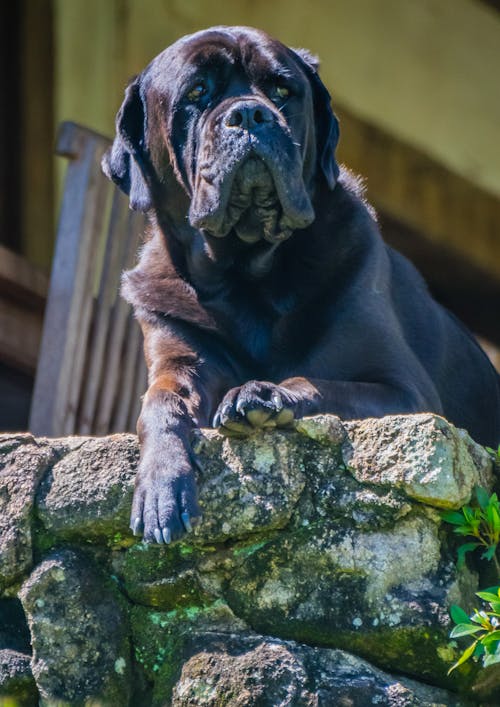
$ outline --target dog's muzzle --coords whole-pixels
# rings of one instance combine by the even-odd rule
[[[263,239],[276,244],[289,237],[294,230],[306,227],[314,220],[314,211],[302,177],[302,157],[283,118],[277,115],[266,105],[258,100],[251,98],[231,102],[212,124],[201,143],[200,152],[200,170],[197,178],[189,215],[191,225],[217,237],[224,237],[234,231],[243,242],[253,243]]]

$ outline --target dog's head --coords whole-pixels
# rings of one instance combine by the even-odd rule
[[[332,190],[339,175],[334,153],[338,138],[338,124],[330,106],[330,96],[319,78],[315,59],[305,51],[289,49],[263,32],[243,27],[216,27],[181,39],[158,56],[128,87],[116,121],[117,136],[103,161],[104,172],[130,197],[131,208],[143,211],[161,210],[173,177],[182,186],[190,201],[188,220],[192,227],[219,238],[234,232],[243,242],[251,243],[264,239],[272,243],[283,241],[295,230],[308,226],[315,219],[311,199],[317,179],[324,179]]]

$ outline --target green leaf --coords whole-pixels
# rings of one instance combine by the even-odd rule
[[[442,513],[442,519],[448,523],[456,525],[460,525],[464,524],[465,519],[462,513],[455,511],[448,512]]]
[[[470,617],[470,621],[474,622],[481,625],[482,626],[487,630],[489,630],[488,625],[489,627],[489,618],[486,614],[486,612],[481,612],[485,614],[485,616],[484,616],[475,609],[474,611],[475,613]]]
[[[480,546],[480,543],[475,542],[473,543],[467,543],[459,547],[457,553],[457,567],[460,568],[464,565],[465,561],[465,557],[466,553],[470,552]]]
[[[493,519],[493,523],[492,523],[495,533],[499,534],[500,530],[500,517],[498,509],[498,502],[497,504],[490,506]]]
[[[498,510],[495,504],[490,503],[487,508],[486,511],[487,516],[487,520],[490,530],[497,532],[500,528],[500,517],[498,513]]]
[[[500,601],[500,586],[496,585],[494,586],[488,587],[481,591],[484,591],[496,595],[496,601]]]
[[[486,654],[483,658],[483,667],[487,667],[489,666],[500,662],[500,655],[499,653],[495,653],[493,654]]]
[[[473,550],[476,548],[481,546],[481,543],[477,542],[469,542],[471,543],[466,543],[459,547],[457,552],[460,556],[460,554],[464,554]]]
[[[457,605],[452,605],[450,608],[450,615],[455,624],[469,623],[469,617],[467,613],[463,609]]]
[[[475,489],[476,497],[480,507],[485,511],[490,501],[490,498],[487,490],[482,487],[478,486]]]
[[[486,551],[482,553],[481,557],[482,559],[491,560],[495,554],[497,546],[495,543],[494,545],[490,545]]]
[[[463,506],[461,510],[467,522],[470,523],[474,520],[475,516],[475,512],[474,509],[468,506]]]
[[[452,671],[468,660],[472,655],[474,653],[478,640],[476,640],[465,650],[457,662],[449,669],[447,674],[450,675]]]
[[[490,592],[486,590],[478,592],[476,592],[476,595],[482,599],[488,602],[500,602],[500,599],[498,595]]]
[[[493,654],[496,652],[498,645],[498,640],[496,640],[491,643],[482,643],[482,638],[479,644],[483,645],[484,649],[484,653],[489,654]]]
[[[474,535],[474,528],[469,524],[462,524],[464,525],[457,526],[454,530],[453,532],[459,535],[466,536],[470,535]]]
[[[450,634],[450,638],[455,638],[466,635],[470,635],[478,632],[483,630],[484,627],[469,623],[461,623],[454,627]]]
[[[488,634],[481,638],[481,642],[486,646],[489,646],[491,643],[500,641],[500,630],[495,630],[488,633]]]
[[[473,653],[474,657],[478,657],[482,656],[485,652],[485,648],[480,641],[478,643]]]

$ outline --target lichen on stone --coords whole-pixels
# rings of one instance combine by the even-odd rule
[[[298,421],[296,431],[267,431],[245,440],[226,439],[206,429],[196,449],[200,468],[198,483],[203,517],[192,534],[168,546],[147,545],[129,533],[128,516],[138,456],[137,438],[127,434],[97,439],[35,440],[29,435],[0,436],[0,511],[0,618],[10,613],[16,620],[0,631],[0,694],[50,703],[164,706],[282,705],[354,704],[465,705],[475,684],[481,699],[495,702],[500,692],[500,679],[490,672],[482,682],[471,662],[447,677],[448,669],[461,651],[448,637],[450,604],[471,608],[479,578],[466,567],[456,568],[454,545],[441,522],[439,508],[457,507],[470,497],[474,484],[492,487],[492,463],[485,451],[438,416],[425,414],[346,422],[327,415]],[[14,598],[20,589],[26,619]],[[411,675],[416,682],[394,676]],[[28,636],[21,645],[15,637]]]

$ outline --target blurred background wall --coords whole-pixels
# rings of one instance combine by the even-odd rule
[[[4,98],[0,114],[0,428],[25,426],[40,336],[65,161],[51,157],[59,121],[70,119],[110,136],[127,80],[168,44],[184,34],[215,24],[245,24],[261,27],[289,45],[306,47],[321,57],[321,74],[332,95],[333,106],[341,121],[340,159],[366,178],[369,198],[379,213],[385,239],[409,256],[423,273],[436,297],[453,311],[481,338],[498,366],[500,341],[500,2],[482,0],[272,0],[235,0],[218,3],[208,0],[17,0],[0,8],[0,50],[2,54]]]

